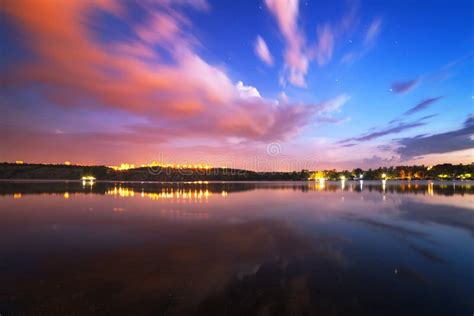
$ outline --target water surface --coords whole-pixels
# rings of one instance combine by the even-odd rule
[[[46,182],[0,182],[0,314],[57,315],[125,314],[142,315],[428,315],[472,315],[474,311],[474,185],[469,182],[388,182],[383,185],[380,181],[311,183],[305,182],[177,183]]]

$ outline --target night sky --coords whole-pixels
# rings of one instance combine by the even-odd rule
[[[255,1],[158,0],[128,1],[99,0],[3,0],[0,9],[0,72],[1,76],[0,117],[0,161],[14,161],[59,163],[64,162],[113,165],[123,162],[146,164],[154,160],[175,163],[202,163],[258,170],[297,170],[301,169],[371,167],[408,164],[467,163],[474,161],[474,91],[474,55],[473,2],[469,0],[439,1],[313,1],[277,0]]]

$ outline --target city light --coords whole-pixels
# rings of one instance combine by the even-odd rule
[[[95,177],[91,176],[83,176],[82,179],[84,181],[95,181],[96,179]]]
[[[159,167],[163,168],[180,169],[210,169],[213,167],[210,165],[201,163],[197,164],[189,164],[183,163],[185,164],[179,164],[165,163],[152,162],[152,163],[147,165],[143,165],[141,166],[148,167]]]
[[[124,170],[135,169],[135,165],[134,164],[126,163],[122,163],[118,166],[108,166],[111,168],[115,170],[122,171]]]
[[[210,165],[201,163],[197,164],[185,163],[182,164],[164,163],[154,161],[148,164],[141,164],[140,167],[143,168],[160,168],[181,169],[209,169],[214,168]],[[137,168],[135,164],[127,163],[121,163],[120,165],[116,166],[109,166],[109,168],[111,168],[115,170],[120,171],[128,170]]]

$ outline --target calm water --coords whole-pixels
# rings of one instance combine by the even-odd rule
[[[0,183],[0,314],[56,315],[115,315],[119,314],[148,315],[286,315],[474,315],[474,184],[470,183],[389,182],[383,186],[380,181],[359,183],[347,181],[321,184],[301,182],[255,183],[107,183],[83,184],[78,182],[60,183]]]

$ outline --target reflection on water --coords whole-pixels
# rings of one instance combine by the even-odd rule
[[[471,315],[474,310],[474,203],[474,188],[470,182],[392,181],[356,181],[342,180],[307,182],[196,182],[190,183],[92,182],[0,182],[0,313],[36,315],[95,314],[174,315],[272,315],[276,314],[355,315]]]
[[[213,193],[207,189],[203,190],[202,188],[198,189],[182,189],[166,188],[162,188],[160,192],[145,192],[143,188],[140,193],[140,197],[144,198],[148,198],[152,200],[167,199],[186,200],[197,201],[201,202],[203,199],[207,200]],[[104,194],[109,195],[117,196],[122,198],[127,197],[135,197],[135,190],[131,188],[119,186],[120,187],[114,186],[114,189],[108,189]],[[224,193],[225,191],[221,191]]]
[[[0,195],[11,195],[15,198],[21,198],[23,194],[63,194],[66,199],[70,193],[92,193],[110,195],[122,197],[134,197],[136,193],[141,197],[147,197],[151,199],[180,199],[207,198],[216,193],[225,196],[229,193],[236,192],[258,190],[292,190],[305,192],[310,191],[318,191],[331,192],[344,191],[355,192],[372,191],[396,193],[420,194],[433,196],[439,195],[474,194],[474,187],[472,181],[454,181],[450,182],[434,181],[389,181],[385,180],[375,181],[350,181],[346,180],[336,181],[323,181],[293,182],[213,182],[203,181],[167,183],[163,182],[87,182],[86,186],[82,186],[76,181],[59,182],[53,181],[18,181],[0,182]]]

